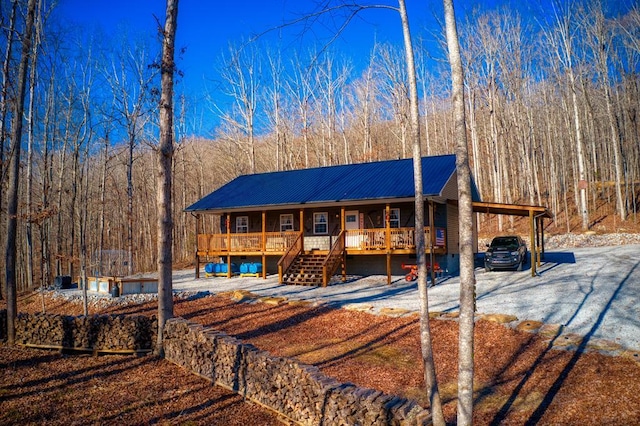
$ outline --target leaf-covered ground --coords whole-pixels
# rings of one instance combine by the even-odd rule
[[[0,347],[0,424],[22,423],[81,424],[93,423],[114,424],[272,424],[278,420],[272,414],[183,371],[170,363],[152,357],[63,355],[35,350]],[[640,365],[635,354],[614,357],[591,351],[585,353],[566,349],[565,344],[540,335],[508,328],[495,322],[481,319],[477,322],[475,338],[476,388],[474,425],[506,424],[621,425],[640,424]],[[303,362],[317,365],[327,375],[363,386],[413,398],[427,406],[424,392],[417,316],[393,317],[298,303],[280,303],[276,300],[238,302],[224,294],[192,300],[177,300],[174,314],[236,336],[276,355],[295,357]],[[455,423],[457,360],[457,321],[440,317],[431,321],[437,373],[448,422]],[[150,303],[143,305],[115,306],[101,309],[99,313],[155,314],[158,305]],[[81,305],[47,298],[47,311],[77,315],[82,312]],[[19,311],[40,311],[40,296],[21,300]]]

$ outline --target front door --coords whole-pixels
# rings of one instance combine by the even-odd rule
[[[358,248],[363,240],[363,236],[358,230],[360,229],[359,220],[359,210],[353,210],[351,211],[345,211],[345,229],[347,230],[346,237],[346,248]]]

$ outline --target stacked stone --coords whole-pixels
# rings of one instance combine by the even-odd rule
[[[68,349],[79,349],[83,350],[131,352],[152,350],[155,344],[155,336],[157,332],[157,321],[153,318],[142,316],[113,316],[107,315],[81,316],[77,317],[42,313],[30,314],[20,313],[16,322],[16,344]]]
[[[301,364],[289,358],[277,357],[225,334],[179,318],[175,318],[168,321],[165,327],[164,346],[166,359],[216,383],[232,390],[279,413],[300,424],[416,425],[431,424],[431,414],[413,401],[369,389],[360,388],[352,384],[343,384],[322,374],[316,367]]]

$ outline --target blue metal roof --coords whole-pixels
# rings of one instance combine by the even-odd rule
[[[414,198],[413,168],[412,159],[394,160],[265,173],[239,176],[185,209],[185,211],[217,211],[264,208],[280,206],[294,206],[356,201]],[[422,157],[423,185],[424,196],[439,196],[446,184],[455,172],[455,156],[451,155]],[[479,197],[474,183],[473,200],[478,201]]]

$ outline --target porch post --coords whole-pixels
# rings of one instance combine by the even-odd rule
[[[227,278],[231,278],[231,217],[230,213],[227,213],[226,223],[227,237]]]
[[[536,272],[536,254],[535,249],[536,251],[535,234],[536,232],[535,227],[534,212],[530,208],[529,212],[530,224],[530,249],[531,253],[530,254],[531,276],[535,278]]]
[[[545,252],[545,245],[544,240],[545,242],[544,233],[544,227],[543,220],[544,222],[544,217],[541,216],[539,219],[540,219],[540,226],[541,242],[540,247],[541,245],[541,255],[544,256]]]
[[[198,239],[199,231],[199,220],[200,216],[201,215],[197,214],[193,217],[195,217],[195,230],[196,242],[195,247],[196,245],[195,256],[195,278],[198,279],[200,278],[199,270],[200,268],[200,261],[198,251],[199,247],[198,246],[199,237]]]
[[[537,217],[536,216],[535,221],[536,229],[535,227],[537,254],[537,267],[541,267],[541,244],[540,240],[541,224],[541,217]]]
[[[386,257],[387,280],[387,284],[390,285],[391,283],[391,274],[392,270],[391,259],[391,249],[390,226],[390,205],[388,202],[385,207],[385,235]]]
[[[301,245],[301,251],[304,252],[304,210],[305,209],[301,208],[299,214],[300,225]]]
[[[346,280],[346,245],[345,243],[343,247],[342,260],[342,269],[342,281],[345,282]],[[345,232],[345,235],[343,235],[343,242],[346,241],[346,229],[345,231],[346,226],[345,219],[345,209],[343,205],[341,208],[341,232]]]
[[[434,254],[433,252],[435,232],[434,219],[434,211],[433,200],[429,199],[428,213],[429,217],[429,240],[428,244],[429,250],[429,259],[431,279],[431,285],[434,286],[436,285],[435,269],[434,262]]]
[[[267,240],[266,233],[266,211],[263,211],[262,214],[262,278],[266,280],[266,244]]]

